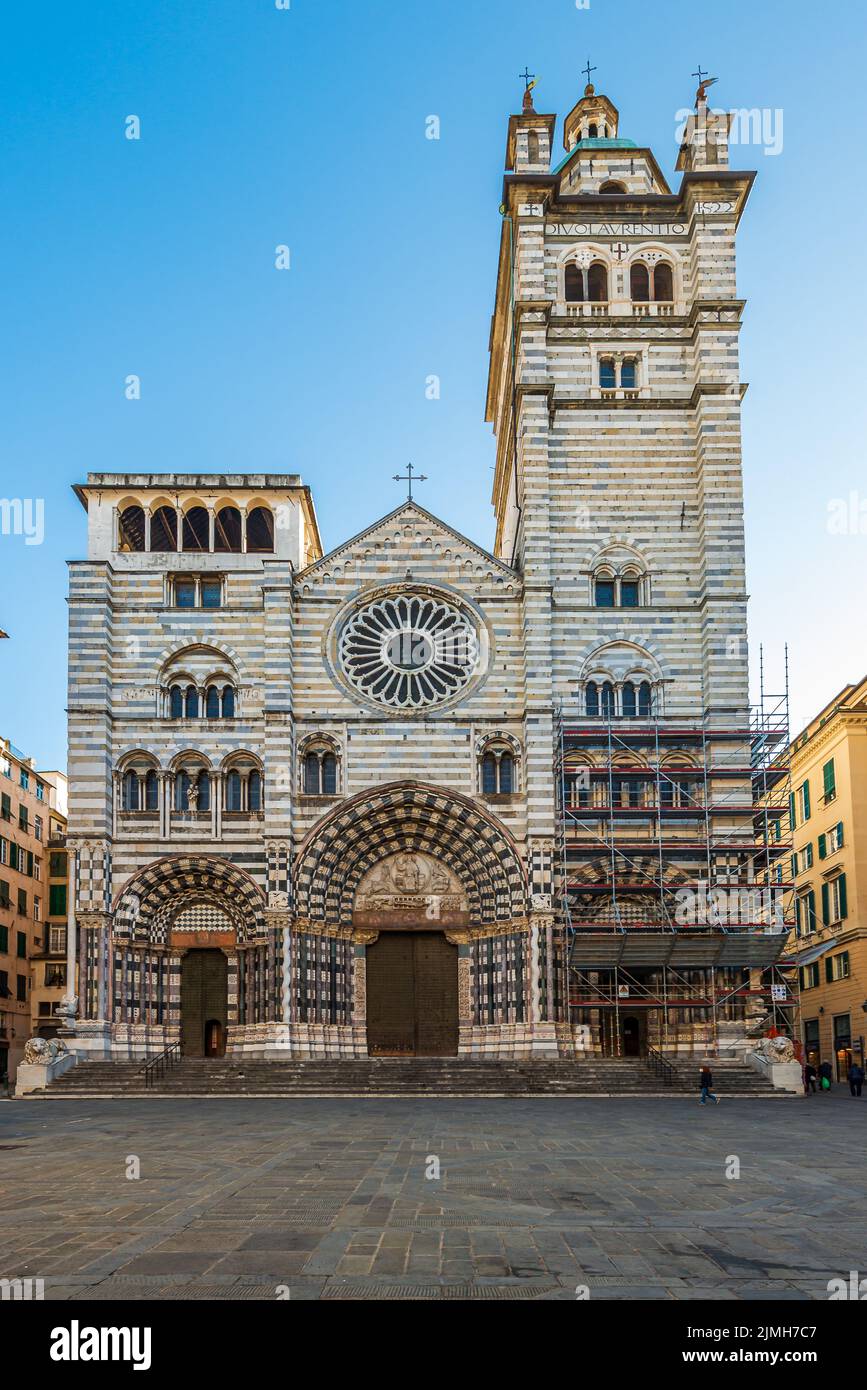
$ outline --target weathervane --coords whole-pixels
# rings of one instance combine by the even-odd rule
[[[407,466],[408,470],[407,475],[392,475],[395,481],[408,481],[408,501],[412,501],[413,497],[412,490],[413,482],[422,482],[427,480],[427,475],[421,474],[414,477],[413,473],[414,465],[410,461]]]
[[[696,101],[701,102],[706,100],[706,88],[714,84],[718,79],[708,77],[708,73],[701,68],[701,64],[698,64],[698,70],[691,75],[698,79],[699,84],[696,96]]]

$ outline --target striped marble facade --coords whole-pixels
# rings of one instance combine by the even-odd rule
[[[745,722],[747,683],[737,339],[743,305],[736,297],[734,242],[751,179],[691,153],[679,193],[672,195],[648,149],[585,138],[581,103],[567,120],[568,155],[559,172],[549,173],[554,118],[526,110],[511,118],[502,239],[492,331],[488,411],[497,439],[492,554],[410,500],[324,556],[309,491],[295,475],[92,474],[76,490],[88,514],[88,557],[70,565],[69,830],[81,982],[76,1047],[105,1055],[153,1054],[179,1038],[183,913],[202,904],[229,960],[228,1047],[260,1055],[357,1056],[366,1053],[365,951],[372,935],[354,920],[359,884],[369,871],[401,854],[436,859],[463,886],[467,917],[446,933],[458,947],[460,1051],[467,1055],[555,1055],[570,1051],[562,917],[557,904],[557,816],[553,768],[556,711],[584,716],[589,682],[633,666],[653,686],[656,715]],[[480,642],[478,663],[460,693],[425,710],[383,707],[354,688],[340,660],[344,625],[371,600],[408,594],[431,597],[459,611]],[[242,530],[257,510],[272,516],[273,550],[213,548],[223,517],[238,515]],[[673,302],[635,305],[630,298],[630,264],[640,259],[673,267]],[[593,601],[594,578],[604,564],[639,575],[641,604],[600,610]],[[605,265],[607,301],[575,304],[565,295],[565,266]],[[177,518],[177,547],[155,553],[129,545],[123,517],[134,513],[150,538],[162,517]],[[482,759],[491,747],[513,759],[514,775],[506,791],[485,790]],[[601,389],[600,361],[635,362],[635,389]],[[198,599],[210,579],[221,586],[220,605],[182,606],[177,583],[192,575]],[[311,788],[303,780],[310,751],[328,760],[335,784]],[[209,683],[234,691],[230,717],[205,717]],[[173,687],[193,690],[194,713],[170,717]],[[185,552],[182,540],[197,514],[211,543]],[[619,181],[623,194],[598,194],[605,179]],[[617,112],[596,98],[615,133]]]

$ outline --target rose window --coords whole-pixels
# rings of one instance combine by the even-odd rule
[[[339,641],[340,662],[347,679],[364,697],[395,708],[423,708],[432,706],[462,691],[478,667],[479,645],[475,629],[458,609],[438,598],[421,595],[402,595],[379,599],[354,614],[344,628]]]

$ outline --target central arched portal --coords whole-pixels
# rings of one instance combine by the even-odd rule
[[[367,1045],[370,1056],[440,1056],[457,1054],[459,1037],[458,992],[458,948],[448,941],[444,932],[427,930],[405,931],[386,930],[367,949]]]

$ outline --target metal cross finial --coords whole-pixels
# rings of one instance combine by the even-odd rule
[[[708,75],[708,72],[702,71],[700,63],[697,71],[690,75],[697,78],[700,85],[705,77]]]
[[[427,480],[427,475],[420,474],[414,477],[413,474],[414,465],[410,461],[407,466],[408,470],[407,475],[392,475],[395,481],[408,481],[408,500],[412,502],[413,498],[412,490],[413,482],[422,482]]]
[[[591,66],[589,58],[586,67],[582,70],[587,78],[587,84],[590,85],[591,77],[591,73],[597,70],[596,66]]]
[[[521,77],[525,82],[525,88],[529,88],[530,83],[537,75],[530,73],[525,63],[525,71],[517,76]]]

